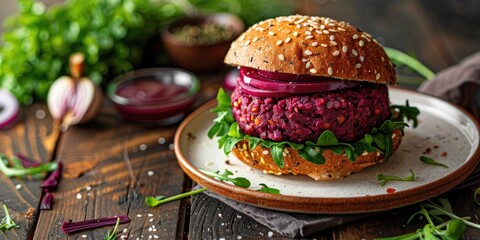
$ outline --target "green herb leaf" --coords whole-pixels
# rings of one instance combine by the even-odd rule
[[[267,193],[276,194],[276,195],[280,194],[280,190],[275,188],[271,188],[266,185],[267,184],[261,183],[259,184],[262,188],[256,191]]]
[[[467,225],[466,225],[464,221],[458,219],[454,219],[450,221],[449,221],[447,225],[445,230],[437,230],[437,234],[443,239],[448,240],[455,240],[460,239],[466,230]]]
[[[334,146],[338,144],[339,143],[335,135],[332,131],[328,130],[325,130],[319,137],[317,141],[317,145],[327,146],[329,145]]]
[[[162,204],[174,201],[187,197],[201,193],[207,190],[206,188],[203,188],[195,190],[189,192],[183,193],[170,197],[166,198],[162,196],[153,197],[151,196],[146,197],[145,200],[146,204],[150,207],[154,207]]]
[[[377,180],[380,181],[380,186],[384,186],[387,182],[392,181],[415,181],[415,176],[414,172],[410,169],[410,175],[406,177],[390,176],[381,174],[377,174]]]
[[[388,56],[391,60],[393,62],[398,65],[402,65],[401,64],[405,65],[421,75],[422,76],[427,79],[432,79],[435,75],[435,73],[434,73],[424,65],[416,59],[406,54],[405,53],[395,49],[387,47],[384,47],[385,50]]]
[[[106,240],[114,240],[116,238],[117,232],[118,227],[120,223],[120,218],[117,218],[116,224],[112,232],[109,230],[108,229],[107,236],[103,239]]]
[[[57,162],[51,162],[43,164],[40,164],[40,165],[36,167],[24,168],[23,167],[19,169],[15,168],[12,168],[8,167],[8,159],[2,154],[0,154],[0,171],[4,173],[7,177],[20,176],[34,175],[40,173],[49,172],[54,171],[57,167]]]
[[[438,162],[432,158],[425,156],[420,156],[420,160],[424,163],[436,166],[440,166],[442,167],[449,168],[448,166],[442,163]]]
[[[215,178],[219,180],[233,183],[236,186],[244,188],[249,188],[251,184],[249,180],[243,177],[239,177],[233,178],[229,177],[233,175],[233,173],[226,169],[225,168],[225,172],[222,174],[217,173],[204,170],[200,170],[200,171],[209,176]]]
[[[392,121],[396,121],[400,122],[404,120],[405,118],[407,121],[411,121],[413,122],[413,126],[415,129],[418,125],[418,120],[417,118],[420,113],[419,109],[415,107],[410,107],[409,102],[407,99],[406,102],[405,106],[399,105],[392,105],[391,104],[390,109],[395,111],[392,115]]]
[[[322,154],[323,154],[323,149],[318,147],[311,146],[307,146],[299,150],[298,151],[300,156],[310,162],[317,164],[324,164],[326,161]]]
[[[4,232],[11,229],[12,228],[17,228],[20,226],[16,225],[16,224],[11,217],[8,211],[8,209],[5,204],[3,204],[3,208],[5,213],[5,217],[0,221],[0,229],[3,233]]]
[[[283,169],[284,167],[284,163],[283,150],[284,146],[282,145],[273,145],[271,148],[270,153],[272,157],[272,159],[279,168]]]

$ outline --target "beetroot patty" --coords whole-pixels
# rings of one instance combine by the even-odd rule
[[[308,140],[315,142],[324,130],[331,130],[336,136],[338,140],[348,142],[357,140],[363,137],[365,133],[370,133],[372,128],[381,125],[389,116],[389,109],[388,90],[386,86],[381,84],[367,84],[358,88],[304,95],[300,95],[281,98],[261,98],[249,95],[243,92],[241,87],[237,87],[232,95],[232,104],[233,114],[240,127],[245,134],[275,141],[285,140],[294,142],[303,143]]]

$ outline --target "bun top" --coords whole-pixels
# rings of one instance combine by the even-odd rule
[[[371,35],[348,23],[327,18],[312,16],[292,15],[294,16],[280,17],[259,22],[248,29],[233,42],[225,58],[225,63],[235,66],[243,66],[268,71],[295,74],[304,74],[329,77],[340,79],[365,81],[383,84],[396,84],[396,77],[395,68],[382,47]]]

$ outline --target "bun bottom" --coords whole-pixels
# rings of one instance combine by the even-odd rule
[[[284,168],[282,169],[275,164],[270,153],[270,149],[258,145],[253,149],[249,149],[247,140],[242,140],[233,148],[232,153],[240,160],[246,164],[257,169],[263,170],[264,173],[278,175],[286,174],[303,175],[307,175],[316,180],[336,180],[341,179],[354,173],[362,170],[367,167],[384,161],[385,155],[379,152],[366,152],[357,158],[355,162],[350,162],[345,154],[337,154],[327,149],[322,154],[327,161],[323,164],[316,164],[308,161],[302,158],[295,149],[288,147],[284,147]],[[403,133],[399,130],[394,130],[392,136],[393,148],[393,152],[397,150],[403,137]]]

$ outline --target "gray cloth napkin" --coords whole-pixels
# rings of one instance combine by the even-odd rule
[[[370,216],[376,213],[362,214],[340,215],[317,215],[299,214],[282,212],[265,209],[228,199],[212,192],[207,191],[205,194],[221,201],[236,210],[248,216],[287,237],[305,237],[329,228],[337,226]],[[480,84],[480,53],[477,53],[464,60],[457,65],[449,68],[441,72],[433,79],[426,81],[418,90],[459,104],[466,101],[464,99],[470,100],[472,96],[465,96],[460,88],[466,83],[473,83]],[[480,184],[480,169],[478,169],[455,189],[460,189],[469,187]]]

